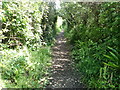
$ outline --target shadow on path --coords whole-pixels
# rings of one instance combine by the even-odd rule
[[[65,38],[64,37],[64,33],[63,31],[57,36],[56,41],[56,43],[54,47],[52,49],[53,51],[52,56],[53,54],[52,70],[52,74],[50,78],[50,85],[47,86],[47,88],[83,88],[83,86],[81,82],[79,81],[80,79],[80,75],[77,75],[73,67],[72,66],[72,61],[70,59],[69,53],[70,49],[70,45],[67,43]]]

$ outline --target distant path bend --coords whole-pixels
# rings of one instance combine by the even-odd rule
[[[56,43],[54,47],[52,49],[53,51],[52,56],[53,54],[53,59],[52,63],[53,61],[52,65],[53,63],[52,68],[52,74],[50,78],[50,85],[46,88],[83,88],[83,86],[81,82],[80,81],[80,75],[77,75],[73,67],[72,66],[72,61],[70,59],[69,53],[70,49],[70,45],[66,42],[66,40],[64,36],[64,31],[63,31],[57,36],[56,41]]]

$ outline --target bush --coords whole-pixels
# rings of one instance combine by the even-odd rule
[[[50,47],[46,46],[52,44],[54,40],[54,36],[56,35],[55,25],[57,18],[54,3],[36,2],[32,2],[24,0],[24,1],[4,2],[3,0],[2,5],[3,13],[0,15],[2,20],[2,29],[0,32],[0,69],[1,67],[0,75],[1,73],[0,81],[2,81],[4,85],[4,87],[13,88],[43,88],[48,82],[47,78],[48,76],[48,67],[51,65],[50,60],[51,60],[50,55]]]
[[[48,68],[51,64],[50,59],[51,61],[50,54],[50,48],[48,47],[39,48],[37,51],[33,51],[29,50],[25,47],[24,46],[24,50],[17,50],[19,51],[13,50],[9,50],[11,51],[5,50],[3,53],[1,57],[1,58],[0,62],[1,60],[0,66],[1,70],[0,74],[1,72],[1,77],[5,83],[8,89],[9,88],[40,88],[45,87],[45,86],[48,82],[47,77],[48,77],[47,73],[48,75]],[[17,55],[15,54],[18,53]]]
[[[120,57],[119,53],[120,53],[119,37],[120,37],[119,29],[118,29],[120,26],[118,23],[120,23],[120,17],[119,13],[120,3],[118,2],[114,2],[98,3],[94,2],[96,3],[64,3],[62,4],[62,8],[60,14],[66,21],[66,26],[65,30],[66,36],[69,40],[73,46],[72,52],[71,52],[73,60],[75,63],[76,68],[80,71],[83,76],[83,82],[84,82],[91,88],[119,88],[120,86],[119,78],[120,74],[118,68],[119,70],[120,65],[119,63]]]

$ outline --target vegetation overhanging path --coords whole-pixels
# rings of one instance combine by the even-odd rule
[[[80,75],[77,75],[73,67],[72,66],[72,60],[71,62],[69,53],[70,49],[70,45],[67,43],[65,38],[64,37],[64,31],[63,31],[57,36],[56,41],[56,43],[54,47],[52,48],[53,50],[53,54],[52,52],[53,58],[52,73],[50,80],[50,86],[49,84],[48,88],[82,88],[83,86],[83,85],[80,81]]]

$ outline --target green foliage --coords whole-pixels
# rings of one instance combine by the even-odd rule
[[[5,50],[2,55],[1,53],[0,66],[1,70],[0,74],[1,72],[1,77],[6,84],[6,87],[9,88],[38,88],[43,87],[48,83],[47,79],[48,75],[47,76],[48,72],[48,67],[51,65],[50,60],[51,60],[50,55],[50,48],[48,47],[39,48],[37,51],[32,51],[27,49],[27,47],[23,47],[25,48],[22,50],[17,50],[19,51],[13,50],[9,50],[11,51]],[[17,53],[19,54],[16,54]]]
[[[119,71],[120,69],[120,56],[116,50],[110,47],[108,47],[111,51],[110,50],[110,55],[103,55],[109,60],[108,63],[103,62],[105,63],[104,64],[113,68],[114,68]]]
[[[42,15],[40,11],[35,8],[38,8],[41,3],[36,3],[38,4],[32,3],[27,4],[24,2],[3,2],[2,6],[3,10],[2,21],[3,22],[2,27],[2,32],[3,34],[6,38],[2,40],[2,43],[6,43],[5,44],[9,45],[10,48],[15,47],[18,45],[19,46],[21,46],[27,44],[29,46],[34,46],[36,42],[37,45],[38,45],[37,43],[41,43],[40,41],[40,37],[42,33],[42,29],[41,31],[39,23],[41,22],[40,20]]]
[[[55,31],[57,17],[54,5],[54,3],[36,2],[32,2],[24,0],[20,1],[17,0],[13,2],[2,2],[2,14],[0,15],[2,23],[2,29],[0,32],[0,75],[1,73],[0,79],[1,83],[4,87],[15,88],[44,88],[45,86],[48,82],[47,77],[48,79],[48,68],[51,64],[50,59],[51,61],[50,54],[50,48],[46,46],[52,44],[54,40],[54,36],[56,35],[56,29]]]
[[[119,32],[120,24],[119,26],[120,20],[120,10],[120,3],[118,2],[112,2],[96,3],[98,2],[92,3],[82,3],[79,2],[75,3],[62,3],[62,8],[60,12],[60,14],[66,22],[65,26],[65,34],[68,39],[73,46],[72,53],[72,57],[77,69],[83,74],[83,82],[84,82],[89,86],[87,87],[98,88],[119,88],[120,86],[120,81],[119,83],[120,75],[119,71],[120,69],[120,43],[119,39],[120,37],[120,30]]]
[[[51,45],[53,43],[55,35],[56,35],[57,31],[56,29],[57,15],[55,7],[55,3],[53,2],[49,2],[48,4],[47,2],[47,7],[46,8],[48,9],[44,10],[44,12],[43,17],[41,23],[41,27],[43,31],[43,36],[42,34],[43,40],[43,41],[47,42],[48,45]]]
[[[44,43],[44,42],[48,44],[48,43],[51,44],[56,33],[55,26],[57,25],[55,24],[57,20],[56,12],[54,8],[54,3],[50,4],[49,3],[37,2],[38,3],[32,2],[23,2],[17,1],[15,2],[3,2],[2,6],[3,10],[2,17],[2,32],[1,32],[4,37],[0,37],[2,38],[2,43],[7,44],[9,48],[17,48],[15,47],[20,46],[27,45],[27,46],[32,48],[43,45]]]

